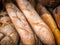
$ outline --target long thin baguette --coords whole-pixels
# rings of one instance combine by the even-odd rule
[[[40,4],[39,5],[38,3],[36,8],[41,17],[44,21],[51,29],[51,30],[53,33],[55,37],[57,44],[58,45],[60,45],[60,33],[59,29],[58,29],[56,24],[53,18],[46,8]],[[44,10],[44,11],[43,12],[43,10]]]
[[[16,0],[17,3],[20,8],[24,14],[28,21],[31,25],[37,35],[41,40],[44,44],[50,45],[54,45],[55,44],[54,37],[48,26],[45,24],[37,13],[27,0]]]
[[[16,29],[19,34],[24,45],[35,45],[35,42],[34,35],[26,20],[22,13],[22,12],[19,11],[19,10],[14,4],[10,3],[6,5],[6,9],[8,13],[8,14],[12,21]]]

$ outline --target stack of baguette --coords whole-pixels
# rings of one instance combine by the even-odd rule
[[[46,1],[42,0],[12,0],[14,1],[10,0],[1,0],[0,2],[2,2],[0,5],[2,4],[2,6],[0,6],[2,9],[0,9],[0,45],[60,45],[60,8],[59,4],[60,6],[59,0],[44,0]]]

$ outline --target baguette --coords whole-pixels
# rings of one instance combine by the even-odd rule
[[[12,3],[8,3],[7,5],[6,3],[6,9],[10,18],[14,25],[16,29],[19,34],[20,38],[21,36],[21,41],[22,41],[24,45],[35,45],[35,40],[34,35],[26,20],[24,16],[20,10]]]
[[[23,13],[24,15],[27,19],[30,24],[34,30],[34,31],[41,41],[45,44],[50,45],[54,45],[55,44],[54,37],[50,29],[49,28],[43,21],[38,14],[31,5],[27,0],[16,0],[17,3],[19,7]]]
[[[40,15],[44,22],[50,27],[52,32],[53,32],[54,35],[57,43],[57,45],[60,45],[60,33],[59,29],[58,29],[56,24],[53,18],[46,8],[40,4],[37,4],[36,11],[37,9],[37,11]],[[43,12],[43,10],[44,10],[44,11]]]

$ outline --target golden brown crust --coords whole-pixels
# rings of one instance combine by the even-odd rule
[[[43,43],[48,44],[54,44],[55,43],[53,35],[49,28],[43,21],[39,16],[34,9],[27,0],[16,0],[17,3],[20,8],[24,14],[24,15],[27,19],[31,25],[34,30],[34,31],[41,40]]]
[[[26,19],[22,13],[14,4],[10,3],[6,5],[6,9],[10,18],[14,25],[16,29],[19,34],[19,36],[20,36],[22,41],[24,45],[35,45],[35,40],[34,35],[26,20]]]
[[[42,4],[38,4],[38,6],[36,8],[40,9],[38,10],[40,11],[37,10],[44,22],[51,28],[51,30],[53,33],[55,37],[56,43],[59,44],[60,44],[60,33],[59,29],[58,29],[56,24],[53,18],[46,8],[43,6],[40,5]],[[39,7],[40,8],[38,8],[38,7]],[[42,14],[40,14],[40,13],[41,13]]]

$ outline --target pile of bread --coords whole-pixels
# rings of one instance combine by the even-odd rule
[[[60,45],[60,0],[12,0],[14,1],[10,0],[0,0],[0,45]]]

